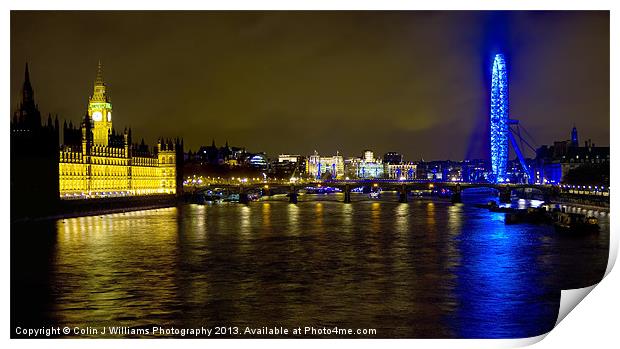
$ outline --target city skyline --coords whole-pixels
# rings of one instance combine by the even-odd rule
[[[42,114],[53,113],[76,124],[84,114],[88,89],[95,76],[97,60],[102,61],[111,97],[115,104],[117,125],[137,130],[150,143],[159,136],[184,138],[187,149],[195,150],[214,139],[219,146],[227,142],[274,156],[283,153],[311,154],[316,149],[322,154],[358,155],[364,149],[371,149],[379,156],[389,151],[401,152],[408,161],[487,158],[488,66],[492,53],[500,49],[506,52],[511,76],[511,115],[516,115],[541,145],[567,137],[569,128],[576,124],[582,136],[601,146],[609,143],[609,82],[608,13],[492,13],[484,12],[423,14],[416,12],[309,13],[303,12],[267,13],[164,13],[12,12],[11,103],[18,103],[25,61],[29,62],[32,82]],[[131,50],[132,39],[146,38],[145,33],[135,30],[136,22],[146,24],[156,21],[180,23],[185,15],[212,28],[228,28],[220,37],[205,29],[191,41],[179,34],[192,28],[191,22],[171,30],[175,33],[157,32]],[[68,58],[63,46],[83,47],[99,41],[94,50],[76,50]],[[24,21],[35,22],[48,29],[32,32],[17,24]],[[188,53],[205,52],[205,60],[180,56],[174,46]],[[369,37],[364,18],[379,28]],[[435,34],[450,39],[451,43],[429,41]],[[414,50],[403,42],[408,39],[428,52]],[[271,37],[283,27],[292,31],[283,37]],[[95,35],[86,23],[99,23]],[[425,54],[441,57],[435,61],[424,60]],[[129,60],[117,54],[124,49],[130,54]],[[533,33],[545,37],[525,42]],[[490,36],[489,27],[504,29]],[[177,59],[187,64],[172,64],[166,60]],[[44,40],[62,35],[61,42]],[[119,36],[120,30],[126,30],[129,38]],[[347,45],[337,45],[348,35]],[[580,97],[579,103],[563,103]],[[67,32],[81,27],[76,35]],[[561,42],[571,32],[571,40]],[[174,44],[165,37],[177,38]],[[251,35],[255,43],[249,46]]]

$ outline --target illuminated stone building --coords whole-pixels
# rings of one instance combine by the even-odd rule
[[[120,134],[113,129],[112,105],[106,93],[106,86],[103,79],[101,63],[99,65],[92,95],[89,100],[87,112],[78,128],[65,122],[63,129],[63,143],[60,148],[59,159],[59,194],[61,199],[159,194],[175,194],[178,181],[177,170],[179,149],[182,152],[182,145],[179,141],[159,140],[156,148],[151,149],[143,143],[133,144],[131,129],[126,129]]]
[[[385,163],[386,177],[390,179],[407,180],[411,180],[416,179],[417,165],[413,163],[398,163],[400,164]]]
[[[308,176],[315,179],[319,179],[324,177],[328,177],[334,179],[340,179],[344,176],[345,170],[343,157],[337,153],[335,156],[325,157],[321,157],[315,150],[314,154],[308,157],[306,167]]]

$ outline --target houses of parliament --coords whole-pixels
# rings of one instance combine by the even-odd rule
[[[34,202],[43,202],[52,205],[55,201],[79,199],[104,198],[161,194],[177,194],[183,177],[178,169],[182,166],[183,148],[182,140],[168,140],[160,139],[154,149],[142,143],[134,143],[131,128],[118,133],[113,127],[112,104],[107,94],[101,64],[99,64],[92,94],[88,102],[87,110],[80,125],[64,122],[61,130],[57,115],[52,121],[52,116],[48,114],[47,123],[42,122],[40,112],[36,103],[27,64],[20,102],[11,122],[11,207],[15,210],[25,209]]]

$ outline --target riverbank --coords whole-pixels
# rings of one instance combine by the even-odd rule
[[[103,198],[99,198],[84,200],[59,200],[54,208],[44,215],[24,216],[12,218],[12,222],[17,223],[35,221],[40,221],[60,219],[108,214],[154,209],[175,206],[183,200],[169,193],[164,195],[134,196],[125,197]]]
[[[557,204],[563,206],[568,206],[575,207],[583,209],[594,210],[609,213],[610,211],[609,205],[605,206],[593,205],[578,203],[566,201],[556,200],[551,200],[550,203],[553,204]]]
[[[556,204],[579,207],[581,208],[597,210],[607,212],[609,212],[610,207],[610,203],[609,196],[579,196],[571,194],[561,194],[560,197],[551,199],[550,202]]]

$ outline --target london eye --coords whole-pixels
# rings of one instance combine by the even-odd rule
[[[521,135],[518,120],[509,118],[509,108],[507,66],[503,54],[495,54],[492,70],[491,93],[490,132],[491,165],[492,169],[491,181],[497,183],[509,181],[509,177],[507,171],[509,152],[509,142],[510,142],[524,172],[526,182],[531,182],[533,178],[530,168],[528,166],[515,137],[515,132],[523,145],[524,142],[532,151],[536,151]],[[510,125],[515,125],[517,132],[513,130]]]
[[[491,167],[492,165],[493,181],[498,182],[503,182],[506,178],[506,171],[508,159],[509,124],[508,113],[508,87],[506,63],[503,54],[497,54],[494,59],[492,71],[491,100],[490,127]]]

